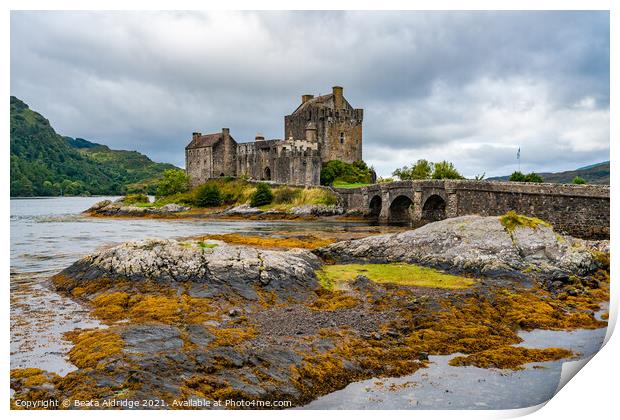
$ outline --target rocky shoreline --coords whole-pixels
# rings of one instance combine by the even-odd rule
[[[433,223],[415,230],[338,242],[316,249],[278,249],[267,246],[252,247],[213,239],[153,240],[130,242],[100,251],[79,260],[52,278],[56,289],[90,308],[92,316],[109,325],[106,329],[76,330],[66,336],[75,344],[68,357],[79,369],[63,377],[35,369],[15,369],[10,379],[15,399],[93,399],[126,398],[164,401],[164,408],[174,408],[174,401],[260,400],[265,401],[286,400],[297,407],[358,380],[384,376],[396,377],[412,373],[427,366],[429,355],[465,354],[449,363],[506,369],[521,369],[525,363],[578,357],[565,349],[532,349],[519,347],[519,330],[597,328],[607,325],[593,314],[609,297],[609,244],[582,241],[557,234],[546,224],[519,218],[524,224],[508,225],[501,218],[469,216]],[[350,280],[328,279],[329,267],[355,271]],[[411,270],[411,278],[389,277],[394,263]],[[433,276],[435,287],[420,286],[419,276]]]
[[[242,218],[255,220],[266,219],[293,219],[312,220],[320,217],[325,218],[340,216],[356,217],[361,216],[353,211],[347,214],[341,206],[335,205],[303,205],[290,208],[286,210],[274,209],[262,209],[245,204],[220,208],[193,208],[177,204],[167,204],[160,207],[148,206],[127,205],[120,201],[102,200],[83,212],[84,215],[104,217],[150,217],[173,218],[214,218],[231,219]]]

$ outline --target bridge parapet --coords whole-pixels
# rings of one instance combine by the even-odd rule
[[[348,189],[336,188],[335,191],[339,193],[347,210],[355,210],[367,213],[382,222],[407,223],[415,226],[444,218],[472,214],[476,214],[488,216],[504,214],[511,210],[548,221],[559,231],[580,237],[597,239],[609,238],[610,206],[610,187],[603,185],[586,185],[534,183],[498,182],[463,180],[423,180],[419,181],[403,181]]]

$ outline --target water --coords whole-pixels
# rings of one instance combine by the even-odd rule
[[[514,409],[534,406],[547,401],[553,397],[559,384],[563,361],[556,361],[528,364],[524,370],[518,371],[479,368],[471,366],[449,366],[448,361],[459,354],[445,356],[429,356],[429,368],[417,370],[414,374],[398,378],[378,378],[352,383],[343,389],[321,397],[304,407],[308,409]],[[596,330],[556,331],[536,330],[519,334],[524,340],[519,346],[537,348],[559,347],[570,349],[579,354],[578,358],[585,358],[597,352],[602,345],[605,336],[606,328]]]
[[[328,222],[315,223],[266,221],[220,221],[193,219],[178,220],[139,218],[132,219],[122,218],[97,218],[85,217],[80,213],[95,203],[104,199],[114,199],[118,197],[69,197],[63,198],[11,199],[11,273],[51,272],[62,270],[79,258],[98,249],[127,241],[151,238],[175,238],[206,234],[218,234],[236,232],[264,233],[277,230],[300,231],[310,231],[335,229],[340,227]]]
[[[103,197],[76,197],[72,198],[20,199],[11,200],[11,367],[37,367],[63,375],[77,368],[66,360],[71,344],[63,339],[63,333],[78,328],[106,327],[88,316],[88,311],[77,302],[55,293],[49,286],[49,276],[68,266],[76,260],[102,247],[150,237],[173,238],[214,233],[292,231],[343,230],[342,225],[324,222],[286,222],[138,219],[113,219],[84,217],[80,213]],[[350,384],[343,389],[319,398],[304,408],[313,409],[505,409],[532,406],[546,401],[553,396],[558,385],[563,361],[530,364],[522,371],[512,371],[449,366],[448,361],[454,356],[430,356],[430,367],[401,378],[373,379]],[[587,358],[602,346],[606,328],[596,330],[523,332],[521,346],[537,348],[550,347],[568,348]]]
[[[161,219],[94,218],[84,216],[80,213],[102,199],[115,199],[119,197],[68,197],[64,198],[11,199],[11,368],[37,367],[63,375],[77,368],[66,360],[71,344],[63,338],[63,333],[79,328],[106,327],[88,316],[88,311],[77,302],[54,292],[50,286],[49,277],[65,268],[80,258],[101,248],[132,240],[151,238],[176,238],[207,234],[218,234],[235,232],[264,234],[273,231],[296,231],[343,230],[342,224],[260,221],[171,220]],[[347,224],[351,226],[364,224]]]

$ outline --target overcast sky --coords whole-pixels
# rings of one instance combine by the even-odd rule
[[[268,138],[283,138],[283,116],[297,108],[302,94],[329,94],[333,85],[343,85],[345,96],[355,108],[365,108],[363,158],[385,177],[396,168],[424,157],[432,161],[451,160],[465,176],[507,174],[517,169],[516,152],[520,145],[522,171],[549,171],[566,170],[609,159],[609,14],[605,12],[175,12],[13,12],[11,16],[11,92],[48,118],[59,134],[89,139],[119,149],[137,150],[156,160],[184,166],[184,149],[193,131],[216,132],[227,126],[237,141],[251,141],[258,131]]]

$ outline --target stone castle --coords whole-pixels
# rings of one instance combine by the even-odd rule
[[[192,186],[198,185],[210,179],[224,176],[243,177],[256,180],[268,180],[276,182],[297,185],[319,185],[322,162],[333,160],[340,160],[349,163],[362,159],[362,131],[363,109],[354,109],[344,97],[342,87],[334,86],[331,94],[316,97],[306,94],[301,97],[301,103],[291,114],[284,117],[284,139],[265,140],[263,136],[257,135],[254,142],[237,143],[230,133],[229,128],[223,128],[221,132],[212,134],[193,133],[191,142],[185,147],[186,161],[186,170]]]

